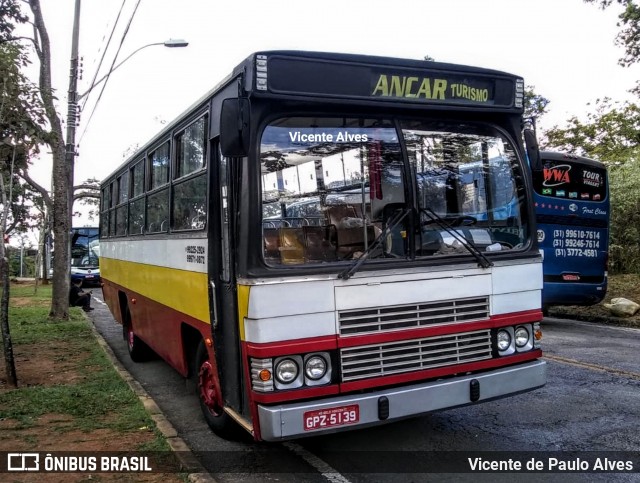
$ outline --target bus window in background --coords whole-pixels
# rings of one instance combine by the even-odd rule
[[[608,250],[610,212],[607,170],[603,163],[589,158],[547,151],[541,151],[543,171],[533,173],[538,243],[544,254],[543,271],[544,275],[543,304],[544,308],[555,305],[591,305],[600,302],[605,296],[607,288]]]

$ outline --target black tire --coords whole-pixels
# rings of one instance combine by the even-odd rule
[[[125,312],[125,319],[123,322],[123,335],[131,360],[135,362],[144,362],[150,359],[151,355],[151,350],[146,343],[136,336],[133,330],[132,320],[128,306]]]
[[[193,378],[195,379],[195,391],[199,401],[204,418],[209,426],[216,435],[226,439],[238,439],[241,434],[240,427],[224,410],[224,402],[222,396],[216,389],[214,367],[210,362],[208,352],[203,340],[199,345],[196,353]]]

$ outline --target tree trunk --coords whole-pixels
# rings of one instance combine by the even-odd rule
[[[4,243],[0,243],[0,256],[0,277],[2,281],[2,295],[0,299],[0,322],[2,334],[4,355],[7,381],[8,385],[14,388],[18,386],[18,382],[12,343],[10,334],[9,319],[8,315],[10,287],[9,266],[8,260],[5,256],[4,251]]]
[[[28,0],[34,16],[34,22],[38,40],[36,49],[40,62],[40,72],[39,83],[42,98],[53,135],[50,144],[52,151],[53,163],[52,174],[53,196],[53,228],[55,244],[55,249],[52,298],[50,317],[67,320],[69,316],[69,306],[68,297],[70,286],[70,232],[71,228],[70,197],[70,181],[71,171],[66,160],[66,152],[61,123],[55,108],[51,82],[51,62],[50,41],[40,6],[40,0]],[[75,118],[69,121],[75,123]]]
[[[10,208],[9,203],[11,199],[12,185],[9,185],[9,196],[4,182],[4,178],[0,173],[0,197],[4,208],[0,216],[0,283],[2,287],[2,294],[0,298],[0,321],[3,343],[3,348],[6,370],[7,381],[9,386],[17,387],[17,377],[9,324],[9,301],[10,289],[9,262],[5,252],[4,237],[6,230],[8,214]],[[16,150],[14,146],[13,154],[9,176],[10,183],[12,182]]]

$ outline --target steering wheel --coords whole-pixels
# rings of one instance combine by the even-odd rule
[[[475,225],[477,222],[477,218],[474,217],[469,215],[461,215],[463,216],[456,217],[453,219],[451,224],[454,226],[466,226]]]

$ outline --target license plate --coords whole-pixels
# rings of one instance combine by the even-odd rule
[[[94,276],[92,275],[86,275],[85,278],[90,279],[94,278]]]
[[[359,405],[345,406],[306,412],[303,414],[304,424],[304,430],[312,430],[352,424],[359,422]]]

